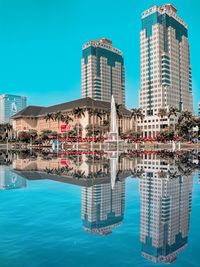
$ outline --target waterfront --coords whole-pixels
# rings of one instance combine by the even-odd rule
[[[0,170],[1,176],[0,180],[1,184],[0,199],[1,203],[0,210],[1,217],[0,226],[1,241],[0,246],[0,262],[2,267],[53,266],[153,266],[155,260],[173,262],[173,266],[198,266],[199,259],[198,252],[199,228],[200,218],[196,215],[200,212],[199,197],[199,182],[198,178],[199,166],[199,154],[195,151],[188,153],[156,152],[146,152],[127,151],[120,154],[112,153],[79,151],[62,155],[51,154],[42,152],[2,154]],[[153,246],[149,249],[149,236],[153,239]],[[167,200],[170,204],[168,212],[166,208]],[[149,196],[150,183],[152,185],[151,192]],[[148,260],[144,257],[148,251]],[[170,230],[166,231],[166,224]],[[164,265],[159,262],[157,266]]]

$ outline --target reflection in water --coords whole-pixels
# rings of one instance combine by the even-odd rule
[[[82,216],[81,214],[84,230],[92,233],[96,233],[102,235],[107,235],[111,233],[113,228],[114,228],[121,224],[123,220],[125,203],[125,181],[118,181],[113,189],[111,187],[111,183],[106,183],[92,186],[88,188],[86,187],[82,187]]]
[[[26,179],[23,178],[10,171],[9,167],[0,165],[0,190],[6,190],[17,189],[26,187]]]
[[[125,181],[120,181],[116,180],[118,165],[118,153],[112,153],[109,160],[110,162],[110,181],[96,185],[89,187],[82,187],[82,221],[84,230],[88,232],[103,235],[107,235],[112,233],[112,229],[116,227],[122,223],[124,214],[125,202]]]
[[[140,191],[140,239],[142,247],[141,252],[143,257],[153,262],[159,262],[170,263],[176,260],[177,255],[187,246],[191,208],[193,179],[194,172],[199,168],[199,154],[195,153],[177,154],[169,152],[160,152],[142,153],[131,152],[118,155],[117,153],[106,154],[100,153],[87,155],[83,154],[78,155],[74,154],[66,155],[62,157],[53,156],[46,154],[18,155],[13,157],[11,172],[8,167],[0,166],[0,189],[10,189],[26,187],[26,180],[49,179],[64,183],[69,183],[82,186],[81,209],[81,217],[84,230],[88,232],[103,235],[111,234],[113,229],[122,223],[124,217],[125,207],[125,182],[127,177],[131,177],[138,178]]]
[[[193,176],[183,176],[176,173],[178,173],[175,165],[172,165],[165,161],[156,159],[154,155],[148,155],[147,157],[143,157],[141,164],[145,170],[145,171],[140,180],[141,207],[140,232],[140,238],[142,245],[142,256],[154,262],[162,262],[169,263],[175,261],[177,254],[185,248],[188,242],[188,236],[191,207],[192,196]],[[176,174],[175,176],[171,174]]]

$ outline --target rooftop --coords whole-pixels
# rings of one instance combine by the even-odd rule
[[[77,107],[84,108],[94,108],[104,110],[110,110],[110,104],[109,102],[93,100],[92,98],[86,97],[87,98],[83,98],[55,105],[47,107],[37,106],[29,106],[12,116],[12,119],[15,119],[23,117],[38,117],[43,116],[49,113],[54,113],[60,111],[70,111]],[[125,114],[129,115],[130,111],[124,108],[122,108],[122,112]]]
[[[177,9],[174,5],[167,3],[169,4],[165,4],[160,6],[154,5],[148,9],[143,12],[141,16],[142,18],[142,19],[149,16],[150,15],[156,12],[159,12],[161,14],[165,14],[165,13],[177,20],[177,21],[187,28],[187,24],[177,15]]]
[[[109,50],[120,55],[122,55],[122,52],[118,49],[114,47],[113,48],[112,41],[110,39],[106,38],[101,38],[97,40],[91,40],[85,44],[83,46],[83,50],[90,46],[99,47]]]

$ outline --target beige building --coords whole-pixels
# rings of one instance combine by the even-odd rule
[[[114,47],[111,40],[106,38],[102,38],[98,40],[93,40],[88,42],[83,46],[82,53],[81,67],[82,85],[82,97],[90,97],[96,100],[100,100],[110,102],[112,94],[114,96],[116,103],[125,105],[125,74],[124,59],[121,51]]]
[[[188,28],[186,24],[177,14],[176,8],[170,4],[159,6],[155,5],[142,13],[142,29],[140,33],[140,61],[141,85],[139,99],[140,105],[146,118],[143,122],[139,122],[139,126],[145,136],[155,136],[161,129],[164,124],[167,126],[174,123],[166,117],[163,119],[158,117],[159,109],[164,109],[168,111],[170,107],[174,107],[181,111],[187,110],[193,112],[192,78],[190,59],[190,50],[188,38]]]
[[[29,106],[12,117],[13,121],[13,127],[16,134],[23,131],[29,132],[31,130],[36,130],[39,134],[45,130],[51,130],[56,132],[61,133],[67,132],[73,129],[78,125],[80,132],[80,136],[85,137],[87,133],[87,127],[89,126],[102,127],[104,135],[105,135],[109,128],[107,125],[107,131],[105,127],[103,127],[105,123],[109,124],[110,112],[110,103],[103,101],[94,100],[88,97],[86,98],[80,99],[56,105],[47,107]],[[131,117],[131,112],[123,107],[122,106],[121,111],[122,116],[119,120],[119,129],[120,133],[124,133],[134,128],[134,121]],[[60,111],[63,116],[68,116],[72,119],[69,123],[62,122],[62,118],[58,120],[59,119],[48,118],[49,114],[53,116]],[[84,113],[79,116],[74,114],[76,109],[76,112],[78,108],[80,110]]]

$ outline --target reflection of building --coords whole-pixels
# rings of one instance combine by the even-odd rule
[[[141,221],[140,238],[142,245],[142,255],[146,258],[154,262],[159,262],[170,263],[176,260],[176,256],[187,246],[188,238],[189,225],[191,206],[193,181],[192,176],[182,176],[176,174],[176,167],[163,160],[157,160],[154,154],[143,159],[143,166],[141,165],[145,171],[140,180],[141,206]]]
[[[143,122],[140,122],[141,129],[146,136],[156,135],[161,128],[164,128],[171,124],[173,125],[173,118],[168,119],[168,117],[160,118],[157,115],[160,108],[168,109],[170,107],[175,107],[181,111],[186,110],[193,112],[192,83],[190,60],[190,55],[188,37],[188,28],[184,21],[179,17],[178,17],[176,8],[170,4],[159,6],[154,5],[154,6],[142,13],[142,29],[140,34],[141,74],[140,105],[143,110],[146,117]]]
[[[0,166],[0,190],[6,190],[17,189],[21,188],[26,187],[26,181],[25,179],[10,171],[9,167],[4,166]]]
[[[26,107],[26,101],[27,101],[26,97],[20,96],[11,95],[3,94],[5,95],[0,95],[0,123],[6,123],[10,122],[10,117],[14,115]]]
[[[125,181],[117,181],[113,190],[111,189],[111,183],[107,183],[103,184],[95,185],[88,188],[86,187],[82,187],[82,219],[84,230],[85,230],[91,233],[96,233],[102,235],[106,235],[111,233],[113,228],[114,228],[121,224],[123,220],[125,205]]]
[[[112,46],[112,41],[105,38],[94,41],[90,41],[83,46],[82,65],[82,97],[90,97],[96,100],[100,100],[108,102],[112,101],[111,100],[111,96],[113,95],[117,103],[125,105],[125,81],[124,60],[121,52],[117,49]]]

